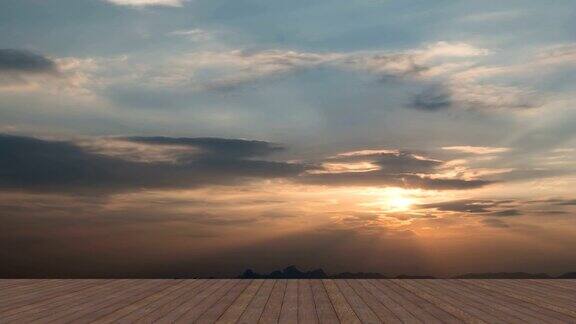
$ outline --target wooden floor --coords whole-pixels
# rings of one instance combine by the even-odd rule
[[[212,280],[23,280],[0,280],[0,323],[119,323],[166,323],[170,322],[229,323],[382,323],[556,323],[576,323],[576,280],[238,280],[234,279]]]

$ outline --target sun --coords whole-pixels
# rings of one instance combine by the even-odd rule
[[[395,197],[390,197],[387,202],[388,206],[391,210],[402,211],[409,210],[410,208],[413,204],[413,200],[405,197],[397,196]]]
[[[367,192],[368,195],[374,197],[368,202],[362,203],[361,205],[369,207],[375,207],[385,212],[395,213],[396,212],[403,212],[411,210],[416,205],[419,203],[420,192],[415,190],[408,190],[400,188],[384,188]]]

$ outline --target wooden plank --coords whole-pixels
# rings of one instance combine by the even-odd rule
[[[120,308],[128,305],[137,300],[144,298],[150,294],[165,288],[168,283],[166,280],[137,280],[139,281],[130,280],[128,287],[118,288],[114,288],[100,294],[87,299],[79,305],[69,306],[64,311],[52,313],[50,316],[40,318],[42,322],[56,321],[62,323],[72,322],[77,323],[85,323],[92,322]]]
[[[443,280],[442,288],[450,290],[463,296],[476,306],[485,309],[486,313],[490,313],[503,319],[508,319],[508,322],[530,322],[535,320],[533,314],[528,313],[520,306],[515,303],[514,300],[508,299],[504,300],[497,296],[485,294],[485,291],[462,284],[462,280],[454,279],[449,280]]]
[[[256,294],[262,285],[264,281],[263,279],[255,279],[238,297],[222,315],[217,321],[217,323],[235,323],[240,317],[244,311]]]
[[[329,297],[336,313],[341,323],[361,323],[360,320],[342,293],[339,289],[334,280],[330,279],[323,279],[322,282]]]
[[[138,302],[160,292],[164,291],[174,285],[175,282],[180,281],[176,279],[162,279],[164,280],[154,281],[153,285],[144,287],[143,285],[138,289],[133,290],[126,294],[118,294],[118,298],[114,298],[115,300],[111,303],[104,304],[103,306],[96,311],[94,310],[90,311],[85,315],[80,318],[74,320],[74,323],[91,323],[107,316],[107,315]]]
[[[523,292],[538,298],[542,298],[546,301],[551,302],[558,305],[576,309],[576,291],[565,293],[561,289],[549,286],[542,286],[537,283],[530,283],[522,281],[508,280],[499,280],[498,285],[512,289],[519,292]]]
[[[312,289],[312,293],[314,298],[314,303],[316,307],[316,311],[318,318],[318,323],[325,323],[329,324],[339,322],[338,317],[330,300],[323,284],[320,279],[315,279],[310,281],[310,285]]]
[[[224,314],[224,313],[232,304],[252,282],[252,280],[239,280],[236,285],[231,288],[227,294],[214,305],[211,307],[203,314],[200,317],[197,321],[197,323],[213,323]]]
[[[316,312],[313,294],[311,288],[309,279],[298,279],[298,323],[303,323],[307,324],[314,323],[318,323],[318,318]]]
[[[399,303],[395,300],[390,295],[385,293],[380,290],[375,286],[369,280],[363,279],[356,280],[368,291],[382,304],[395,314],[403,323],[421,323],[421,321],[416,318]]]
[[[119,285],[127,285],[129,281],[121,282],[119,283],[113,280],[101,281],[85,288],[74,292],[66,293],[46,299],[41,302],[35,303],[5,312],[2,312],[2,317],[7,321],[13,320],[18,321],[24,321],[24,317],[28,321],[39,319],[47,316],[51,316],[66,310],[73,306],[81,304],[83,299],[99,293],[103,290],[110,289]]]
[[[575,287],[576,289],[576,279],[555,279],[554,282],[561,283],[568,286]]]
[[[280,314],[279,323],[294,323],[298,321],[298,284],[297,280],[288,280],[284,297],[284,301],[281,310]]]
[[[102,317],[97,320],[98,323],[116,323],[120,321],[126,322],[130,321],[130,316],[136,317],[141,315],[142,311],[152,307],[155,302],[168,298],[172,294],[185,287],[185,280],[173,280],[169,286],[164,290],[154,293],[143,299],[135,302],[125,307],[121,308]]]
[[[245,310],[238,321],[238,323],[257,323],[259,320],[267,303],[270,296],[276,280],[265,280],[257,293]]]
[[[191,323],[195,321],[205,312],[214,305],[228,293],[232,287],[233,287],[237,284],[238,280],[228,279],[224,279],[224,284],[202,301],[191,308],[175,322],[182,323]]]
[[[169,301],[162,305],[160,307],[138,319],[138,322],[154,323],[159,322],[163,317],[167,316],[181,305],[185,303],[192,298],[197,295],[208,286],[212,284],[211,280],[205,279],[200,279],[195,281],[192,285],[187,286],[182,290],[178,290],[179,294],[172,297]]]
[[[280,313],[281,310],[287,283],[287,279],[281,279],[276,281],[271,293],[270,297],[259,320],[260,323],[275,323],[279,321]]]
[[[479,302],[487,304],[494,308],[501,310],[502,312],[511,313],[525,321],[557,322],[558,320],[545,314],[548,310],[542,308],[536,305],[531,304],[515,298],[470,284],[465,280],[454,280],[457,281],[456,286],[458,290],[464,291],[468,290],[471,296],[479,301]],[[544,313],[540,311],[544,309]]]
[[[94,280],[88,282],[84,280],[73,280],[69,281],[63,280],[58,281],[52,281],[49,283],[41,283],[37,286],[28,287],[20,291],[16,289],[6,293],[0,301],[0,311],[5,309],[14,307],[17,305],[27,305],[34,302],[43,300],[62,293],[68,291],[75,289],[75,287],[85,286],[89,283],[97,282]]]
[[[60,289],[56,290],[47,290],[45,291],[41,290],[32,295],[26,295],[21,298],[12,300],[1,305],[0,309],[0,313],[5,314],[10,314],[14,312],[18,312],[35,307],[36,304],[54,300],[55,298],[59,298],[63,296],[87,289],[93,286],[98,285],[97,281],[91,280],[86,280],[84,281],[75,281],[69,285],[66,285]]]
[[[529,314],[536,319],[540,319],[542,321],[550,321],[554,319],[564,321],[570,321],[574,318],[561,312],[557,312],[547,307],[542,307],[543,305],[537,303],[533,303],[530,296],[526,296],[521,294],[501,289],[497,289],[490,285],[488,285],[489,281],[485,280],[475,280],[465,279],[461,281],[462,285],[465,285],[484,293],[486,295],[492,296],[496,300],[501,300],[506,302],[515,307],[520,307],[523,313]],[[551,308],[555,308],[561,311],[568,312],[574,312],[574,311],[555,306],[556,305],[550,305]]]
[[[563,293],[572,295],[572,294],[576,293],[576,286],[573,286],[567,283],[566,281],[562,280],[553,280],[549,279],[543,280],[534,279],[530,279],[528,280],[524,280],[531,284],[535,284],[547,287],[557,290]],[[518,280],[521,281],[523,280]]]
[[[59,282],[64,281],[68,282],[68,280],[56,279],[30,279],[24,280],[26,279],[14,280],[4,279],[0,285],[0,292],[1,292],[0,296],[4,297],[12,295],[14,290],[22,292],[26,289],[37,289],[43,284],[47,284],[51,282]]]
[[[62,279],[32,279],[28,280],[24,280],[12,281],[14,280],[5,281],[3,285],[0,287],[0,291],[8,293],[15,289],[16,290],[23,291],[26,289],[38,289],[44,285],[48,285],[56,283],[69,283],[74,280]]]
[[[0,309],[6,308],[6,306],[24,299],[31,299],[40,294],[48,294],[53,290],[59,288],[64,288],[78,284],[78,281],[54,280],[46,280],[44,281],[39,281],[35,283],[30,283],[22,286],[16,285],[2,290],[0,296]]]
[[[460,290],[468,288],[472,292],[481,296],[494,305],[494,307],[501,307],[508,311],[515,311],[522,314],[526,317],[531,318],[531,321],[548,322],[559,322],[554,316],[558,314],[547,309],[530,303],[498,292],[474,285],[470,283],[478,280],[458,280]],[[484,282],[488,280],[480,280]]]
[[[392,279],[391,282],[401,287],[407,291],[414,296],[413,301],[417,302],[418,299],[423,300],[419,304],[422,308],[430,314],[444,323],[458,323],[462,322],[452,314],[437,306],[428,300],[422,297],[421,298],[422,292],[417,289],[410,288],[412,287],[406,284],[409,280]]]
[[[345,280],[348,284],[356,293],[372,310],[378,317],[382,321],[386,323],[402,323],[402,321],[389,309],[384,305],[369,292],[358,280],[352,279]]]
[[[420,292],[420,296],[426,299],[440,308],[450,313],[455,317],[463,321],[474,323],[506,323],[519,321],[520,319],[505,313],[497,314],[500,316],[494,316],[498,311],[490,308],[488,311],[484,305],[474,300],[470,300],[464,292],[455,290],[445,289],[448,284],[447,280],[407,280],[403,282],[411,286],[416,290]]]
[[[381,323],[378,317],[362,299],[355,292],[348,284],[345,280],[335,280],[335,282],[344,297],[347,301],[350,306],[361,321],[363,323]]]
[[[130,285],[130,281],[126,280],[118,282],[117,280],[110,280],[106,282],[100,279],[97,284],[94,284],[84,289],[70,293],[66,293],[46,299],[43,301],[30,306],[33,307],[11,318],[19,322],[31,322],[45,318],[64,316],[67,312],[74,311],[76,307],[79,307],[93,296],[97,296],[105,291],[115,289],[119,286],[121,287]]]
[[[162,280],[70,280],[0,281],[10,291],[28,291],[27,294],[6,297],[0,289],[0,298],[8,298],[8,306],[0,302],[0,323],[66,322],[83,323],[93,322],[104,323],[169,323],[212,323],[216,322],[267,323],[308,323],[361,323],[431,323],[435,322],[500,323],[540,322],[553,323],[576,323],[576,292],[572,288],[572,281],[507,280],[316,280]]]
[[[389,280],[372,279],[374,280],[369,280],[384,293],[389,295],[404,306],[406,310],[410,312],[414,317],[418,318],[421,322],[428,323],[440,323],[442,322],[422,306],[430,303],[401,288],[397,285],[394,284]]]
[[[432,322],[439,321],[443,323],[457,323],[461,322],[457,317],[434,304],[430,299],[434,300],[434,297],[427,294],[407,284],[408,280],[401,280],[393,279],[391,280],[387,280],[392,286],[396,284],[396,292],[402,295],[414,305],[421,309],[426,322]],[[442,306],[449,308],[449,304],[442,302]],[[437,300],[440,304],[441,301]]]
[[[186,280],[184,286],[163,298],[145,308],[140,309],[129,315],[126,319],[134,322],[153,322],[167,314],[179,304],[185,301],[186,296],[192,294],[198,286],[205,284],[205,280],[200,280],[192,279],[190,280]]]
[[[209,279],[206,284],[195,289],[195,293],[191,295],[182,303],[178,305],[167,314],[160,319],[155,322],[159,323],[173,323],[183,316],[189,311],[199,304],[226,283],[224,281],[220,280]]]

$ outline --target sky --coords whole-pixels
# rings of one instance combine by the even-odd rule
[[[330,273],[351,272],[448,276],[472,272],[546,272],[553,275],[576,270],[576,139],[576,3],[571,0],[321,0],[2,0],[0,7],[0,261],[0,277],[133,277],[236,276],[248,267],[264,273],[293,264],[304,269],[321,268]]]

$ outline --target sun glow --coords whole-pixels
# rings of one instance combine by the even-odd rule
[[[412,205],[413,205],[413,201],[412,199],[400,196],[396,196],[398,197],[390,197],[387,202],[388,208],[392,210],[398,211],[402,211],[409,210]]]
[[[388,188],[390,189],[386,190],[385,197],[382,202],[382,207],[389,211],[397,212],[400,211],[406,211],[410,210],[415,203],[414,198],[413,200],[413,195],[405,190],[393,188]]]

